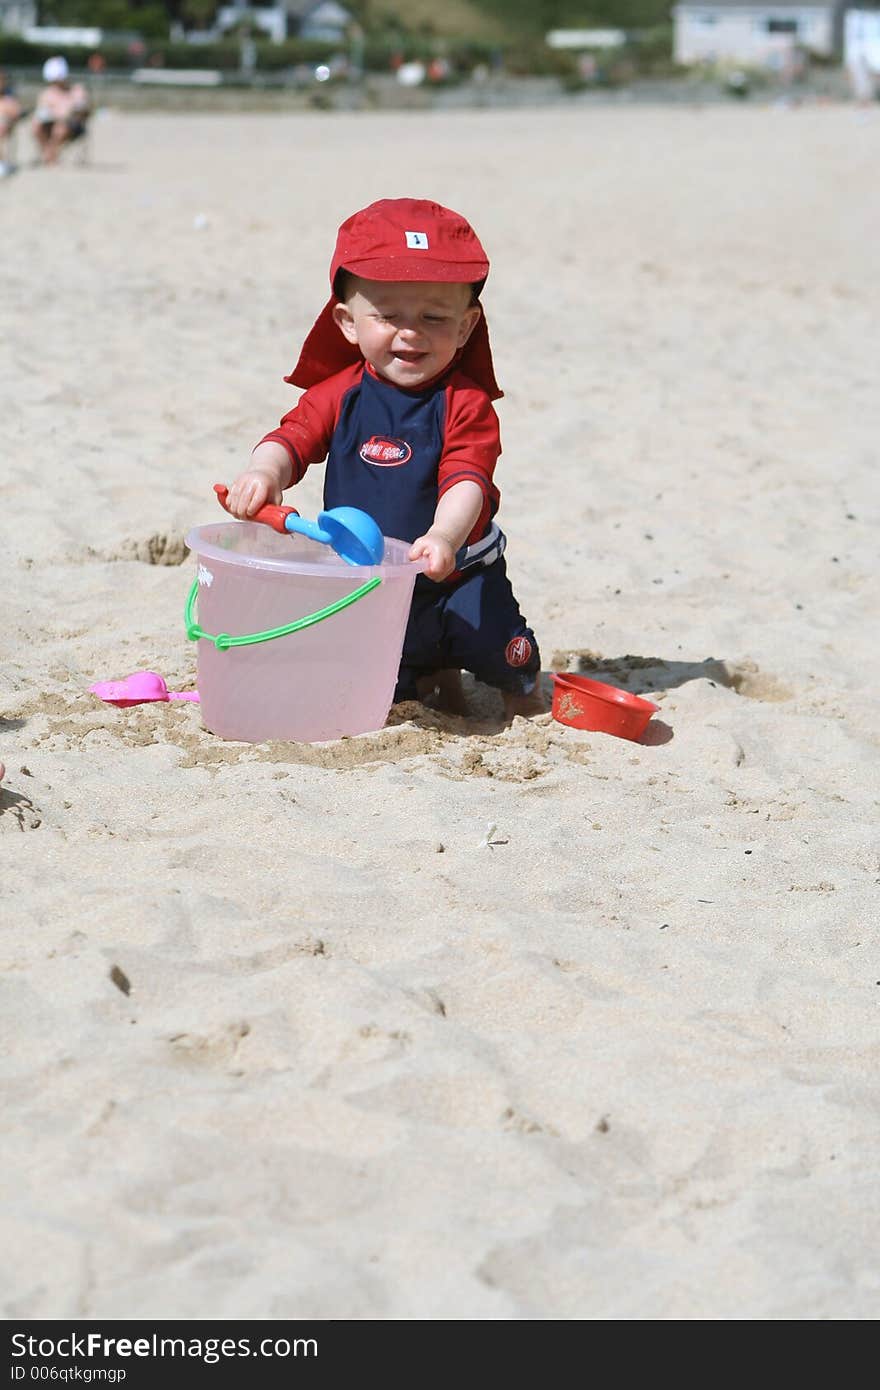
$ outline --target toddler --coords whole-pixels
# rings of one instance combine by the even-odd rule
[[[439,683],[450,705],[461,709],[460,669],[502,692],[508,717],[541,711],[540,656],[535,636],[521,614],[506,573],[505,538],[494,520],[500,498],[492,476],[501,451],[498,419],[491,402],[502,395],[495,379],[486,321],[479,298],[490,264],[472,228],[460,215],[431,201],[397,199],[377,201],[341,224],[330,269],[331,297],[307,338],[288,382],[306,388],[298,403],[254,449],[248,469],[235,480],[228,497],[229,510],[243,520],[268,503],[280,504],[283,490],[300,481],[309,465],[326,460],[323,507],[355,506],[371,514],[385,535],[411,542],[410,559],[424,561],[424,575],[417,579],[394,700],[422,698]]]

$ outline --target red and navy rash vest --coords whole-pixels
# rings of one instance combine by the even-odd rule
[[[498,419],[487,393],[455,369],[419,390],[401,389],[377,375],[362,361],[305,390],[298,403],[264,439],[282,444],[292,460],[292,484],[300,481],[309,466],[327,459],[324,489],[324,509],[345,505],[361,508],[375,519],[384,535],[410,542],[429,531],[440,496],[463,479],[475,482],[483,491],[483,506],[467,543],[482,539],[499,505],[499,493],[492,478],[501,449]]]

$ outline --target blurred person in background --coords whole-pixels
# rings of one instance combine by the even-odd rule
[[[16,123],[23,115],[23,108],[6,73],[0,70],[0,178],[12,172],[12,165],[8,157],[8,147],[9,137]]]
[[[46,165],[57,164],[62,147],[84,134],[90,111],[90,99],[85,87],[78,83],[71,83],[66,58],[59,56],[49,58],[44,64],[42,74],[46,85],[39,94],[32,124],[32,130],[39,149],[42,162]]]

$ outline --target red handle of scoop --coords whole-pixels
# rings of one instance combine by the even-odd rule
[[[295,507],[269,504],[260,509],[257,513],[247,519],[251,521],[266,524],[282,534],[287,534],[285,523],[289,515],[300,515]],[[227,503],[228,489],[225,485],[213,484],[214,490],[222,507],[229,513]]]

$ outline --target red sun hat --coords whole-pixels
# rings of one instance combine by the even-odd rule
[[[334,289],[338,272],[343,269],[368,280],[396,282],[464,283],[474,285],[478,294],[489,272],[489,260],[471,225],[459,214],[432,201],[403,198],[379,200],[348,218],[340,226],[330,270],[331,297],[305,341],[295,368],[285,379],[288,383],[307,388],[362,359],[357,345],[349,343],[332,317],[338,300]],[[494,399],[503,395],[495,378],[485,316],[480,305],[480,318],[454,364]]]
[[[343,268],[364,278],[383,281],[402,281],[409,280],[439,282],[482,283],[489,273],[489,260],[470,224],[458,214],[434,202],[412,199],[383,199],[348,218],[340,227],[330,272],[331,288],[339,270]]]

